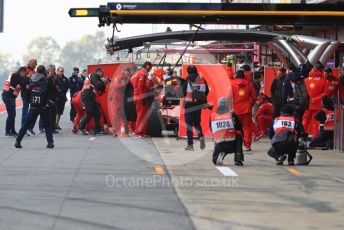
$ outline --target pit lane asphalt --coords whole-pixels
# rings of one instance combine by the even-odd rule
[[[184,207],[172,186],[165,186],[159,179],[165,172],[155,163],[144,160],[149,156],[157,162],[161,161],[158,153],[151,140],[126,140],[132,143],[124,142],[111,136],[83,136],[73,135],[70,129],[71,123],[67,121],[67,115],[64,116],[62,126],[63,132],[54,136],[56,149],[47,150],[45,136],[41,134],[33,137],[25,137],[22,143],[24,149],[17,149],[13,147],[14,139],[3,137],[6,114],[0,114],[0,229],[23,229],[27,230],[50,229],[157,229],[195,229]],[[144,150],[142,157],[132,153],[132,148],[127,148],[124,144],[130,144],[139,149]],[[17,131],[19,131],[20,110],[17,110]],[[167,175],[163,180],[170,180]]]
[[[228,155],[225,160],[225,167],[234,171],[238,176],[225,177],[210,161],[213,147],[213,143],[207,139],[207,148],[201,152],[196,141],[194,153],[182,150],[187,141],[170,138],[136,139],[132,138],[119,139],[108,136],[87,137],[70,134],[70,122],[65,121],[62,126],[64,132],[55,136],[56,148],[52,150],[47,150],[44,136],[26,137],[23,142],[24,149],[18,150],[13,148],[14,139],[0,137],[0,229],[195,229],[344,229],[342,218],[344,214],[344,154],[336,151],[310,151],[314,158],[310,166],[279,167],[265,154],[270,144],[266,139],[253,144],[251,153],[245,153],[245,167],[233,167],[233,155]],[[0,130],[4,129],[5,115],[0,115]]]

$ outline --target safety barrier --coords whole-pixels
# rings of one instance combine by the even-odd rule
[[[344,151],[344,124],[343,120],[344,116],[344,106],[342,105],[338,106],[337,106],[335,114],[335,121],[334,140],[334,145],[336,150]]]

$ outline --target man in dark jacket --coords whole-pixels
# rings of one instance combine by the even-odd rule
[[[280,115],[281,111],[281,108],[283,104],[283,93],[282,95],[283,90],[283,86],[286,75],[286,69],[283,67],[281,67],[278,71],[278,75],[273,81],[271,86],[270,91],[271,96],[274,107],[274,114],[273,116],[274,118]]]
[[[53,132],[54,133],[58,133],[58,129],[57,131],[55,125],[56,124],[57,104],[59,91],[58,88],[58,84],[57,80],[56,69],[55,65],[51,65],[53,64],[49,65],[47,72],[48,71],[47,77],[49,84],[50,86],[51,84],[51,93],[50,98],[53,103],[49,108],[50,120],[51,128]],[[40,129],[42,133],[43,127],[43,120],[40,120]]]
[[[206,81],[198,74],[196,66],[190,65],[187,69],[188,75],[185,82],[183,86],[184,99],[185,117],[186,127],[187,131],[187,135],[188,143],[184,150],[190,151],[194,151],[193,144],[193,127],[195,127],[200,143],[200,148],[203,149],[206,147],[204,137],[201,126],[201,113],[202,109],[207,105],[207,97],[209,90]]]
[[[23,126],[24,123],[27,118],[28,113],[29,109],[28,87],[28,86],[30,79],[30,77],[37,73],[36,72],[35,70],[37,65],[37,60],[33,58],[29,60],[27,65],[26,68],[28,75],[25,77],[21,78],[21,95],[23,104],[22,113],[21,125]],[[27,131],[27,135],[30,136],[35,135],[35,133],[33,130],[35,123],[32,124],[31,123]]]
[[[30,108],[27,120],[24,123],[20,130],[17,138],[15,144],[15,148],[22,148],[21,142],[30,124],[32,124],[38,118],[39,114],[43,122],[43,125],[45,129],[46,137],[48,143],[47,148],[54,148],[54,142],[51,127],[49,113],[49,108],[54,105],[52,99],[52,93],[54,90],[54,85],[51,84],[45,76],[46,72],[45,66],[40,65],[37,69],[37,74],[33,75],[31,78],[29,89],[30,99]]]
[[[57,107],[56,120],[56,124],[55,129],[60,130],[61,130],[61,127],[59,125],[60,119],[64,111],[66,100],[67,102],[67,93],[69,88],[69,84],[68,77],[67,79],[64,75],[64,69],[63,67],[59,67],[57,70],[57,78],[58,94]]]
[[[102,68],[97,68],[95,72],[90,75],[90,77],[91,85],[95,86],[98,82],[102,82],[102,78],[104,77],[104,73]]]
[[[292,85],[294,81],[298,80],[300,77],[299,73],[296,67],[293,63],[289,63],[288,66],[288,73],[284,80],[282,94],[282,103],[284,104],[288,102],[290,98],[293,98],[294,96],[294,90]]]
[[[105,85],[103,81],[102,81],[95,83],[94,87],[89,88],[84,90],[81,95],[81,99],[83,104],[85,108],[85,114],[79,124],[77,133],[79,134],[88,135],[88,133],[85,129],[86,124],[93,118],[95,123],[94,132],[96,134],[103,134],[103,131],[100,126],[100,122],[101,110],[100,106],[96,100],[97,93],[99,96],[105,92]]]
[[[6,120],[5,131],[5,137],[16,137],[17,135],[15,128],[16,106],[16,99],[20,91],[21,85],[20,87],[21,80],[24,76],[25,78],[27,74],[25,67],[20,67],[16,73],[12,74],[3,86],[2,99],[6,107],[6,109],[8,116]]]
[[[73,73],[71,77],[69,77],[68,82],[69,80],[70,97],[71,98],[73,98],[74,94],[78,92],[78,78],[79,70],[76,66],[74,69],[73,67]],[[74,121],[75,115],[76,117],[76,112],[74,108],[73,103],[71,103],[70,116],[70,120],[73,121]]]

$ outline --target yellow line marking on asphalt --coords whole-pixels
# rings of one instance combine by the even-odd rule
[[[287,167],[287,170],[292,174],[296,176],[302,176],[302,174],[299,170],[289,167]]]
[[[158,165],[156,166],[155,167],[155,172],[160,175],[166,174],[165,173],[165,172],[163,168],[159,165]]]

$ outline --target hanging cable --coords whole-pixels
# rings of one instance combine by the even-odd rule
[[[167,54],[166,52],[164,55],[165,56],[163,56],[158,64],[157,68],[161,67],[160,66],[161,64],[162,66],[165,61]]]
[[[201,23],[198,27],[197,25],[197,30],[195,32],[192,36],[184,50],[181,54],[181,55],[172,69],[171,73],[173,73],[176,67],[179,63],[185,54],[188,48],[194,40],[196,36],[200,29],[202,29],[202,25]]]

